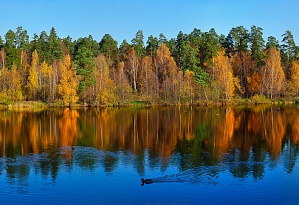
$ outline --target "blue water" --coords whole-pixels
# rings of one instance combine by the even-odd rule
[[[64,147],[57,151],[56,162],[59,164],[56,171],[40,167],[41,162],[53,163],[53,159],[47,154],[32,155],[20,157],[13,159],[1,159],[0,192],[1,204],[249,204],[299,204],[299,169],[297,160],[292,172],[288,173],[283,165],[284,159],[280,158],[273,161],[258,163],[238,162],[233,163],[224,161],[217,165],[213,166],[192,167],[183,171],[175,165],[179,157],[175,155],[170,158],[168,166],[164,167],[160,161],[156,166],[151,166],[145,150],[144,170],[140,170],[136,162],[136,156],[131,153],[100,151],[93,148],[77,147],[72,152],[73,158],[71,162],[63,158],[64,154],[70,151],[70,147]],[[244,178],[235,177],[229,170],[241,165],[252,166],[262,164],[265,168],[262,179],[256,179],[249,174]],[[107,157],[117,160],[112,171],[107,170],[105,163]],[[140,177],[151,178],[155,181],[151,184],[145,184],[141,186]],[[12,176],[8,167],[14,167],[15,172]],[[93,161],[92,165],[88,163],[88,158]]]
[[[237,205],[241,204],[274,205],[299,205],[299,107],[295,105],[277,106],[264,105],[250,108],[230,107],[164,107],[140,109],[123,108],[99,109],[52,109],[36,112],[0,110],[0,204],[100,204],[164,204]],[[151,184],[141,184],[141,178],[150,179]]]

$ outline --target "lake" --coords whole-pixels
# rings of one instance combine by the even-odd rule
[[[297,105],[274,106],[261,105],[252,107],[176,107],[130,108],[49,109],[42,111],[20,111],[0,110],[0,204],[203,204],[273,204],[299,204],[299,162],[298,158],[299,136],[299,109]],[[149,179],[150,184],[141,183],[141,178]]]

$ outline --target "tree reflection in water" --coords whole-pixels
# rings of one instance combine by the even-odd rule
[[[230,107],[219,107],[215,108],[203,107],[165,107],[140,109],[130,108],[92,109],[53,109],[37,112],[32,112],[0,110],[0,174],[6,173],[11,182],[25,183],[31,171],[46,178],[50,176],[54,182],[61,169],[71,171],[75,165],[83,169],[93,171],[95,167],[103,166],[106,173],[113,173],[120,163],[133,165],[140,176],[144,175],[145,167],[165,169],[169,166],[176,166],[180,171],[177,175],[157,177],[154,182],[198,182],[217,183],[219,173],[229,171],[235,178],[244,178],[251,176],[257,180],[264,178],[266,167],[275,168],[277,160],[281,160],[287,173],[292,173],[298,155],[299,129],[299,112],[297,106],[292,105],[283,107],[271,106],[257,106],[252,108]]]

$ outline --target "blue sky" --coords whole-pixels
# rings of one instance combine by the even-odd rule
[[[143,42],[147,41],[148,36],[152,35],[158,37],[161,32],[169,39],[175,38],[180,30],[184,33],[190,33],[195,27],[205,32],[214,27],[217,33],[227,35],[233,27],[243,26],[249,30],[252,25],[263,28],[264,36],[265,41],[271,35],[275,37],[280,41],[283,40],[281,36],[286,30],[290,30],[294,36],[295,41],[298,46],[299,42],[299,0],[163,0],[55,0],[3,0],[1,4],[0,36],[4,37],[5,33],[11,28],[14,32],[19,25],[27,30],[31,41],[34,33],[39,35],[41,31],[46,31],[48,34],[52,26],[55,28],[59,37],[63,38],[69,35],[75,40],[81,37],[87,37],[90,33],[96,41],[100,41],[106,33],[110,34],[120,44],[125,38],[129,43],[134,38],[137,31],[142,30],[145,38]]]

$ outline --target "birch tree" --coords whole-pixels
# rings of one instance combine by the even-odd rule
[[[269,48],[267,52],[267,57],[265,61],[265,65],[262,70],[262,79],[263,93],[265,94],[272,99],[272,98],[281,94],[282,86],[284,82],[285,78],[285,75],[280,62],[281,62],[280,52],[277,49],[273,48]]]
[[[70,55],[66,55],[64,58],[63,62],[61,63],[60,68],[61,76],[60,81],[57,87],[58,87],[58,92],[62,99],[64,104],[69,106],[77,102],[78,98],[77,92],[78,88],[78,83],[76,77],[76,73],[70,59]]]
[[[28,92],[28,98],[32,100],[36,100],[37,99],[37,95],[39,88],[39,81],[38,74],[37,70],[39,65],[39,59],[37,51],[35,50],[32,54],[32,58],[31,65],[29,71],[28,82],[26,88],[27,86]]]

